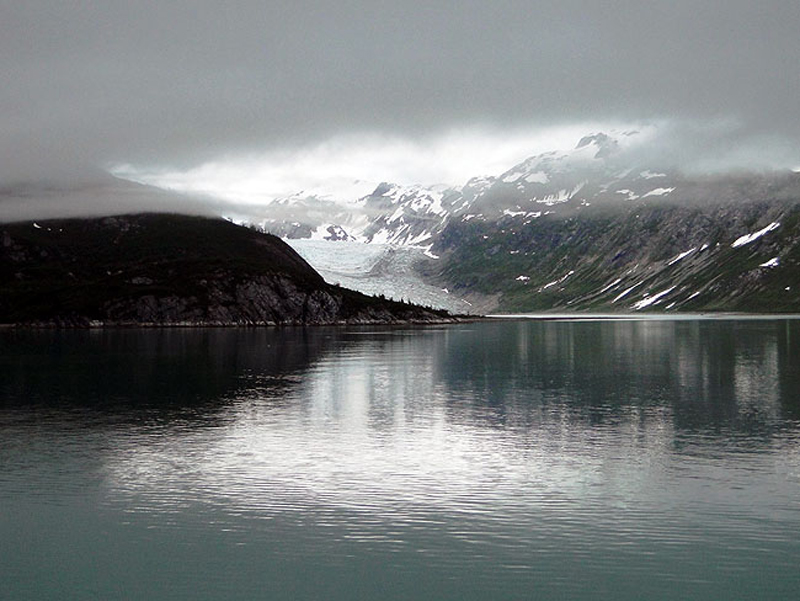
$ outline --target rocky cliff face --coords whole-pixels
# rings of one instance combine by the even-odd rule
[[[32,222],[0,225],[0,323],[21,323],[46,326],[139,325],[270,325],[360,323],[431,322],[450,319],[447,313],[364,295],[326,283],[300,256],[278,238],[220,220],[173,215],[137,215],[99,219]]]

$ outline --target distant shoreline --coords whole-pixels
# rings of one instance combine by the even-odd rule
[[[391,321],[377,320],[343,320],[334,322],[304,323],[286,323],[264,322],[255,323],[191,322],[126,322],[92,321],[87,324],[64,324],[46,322],[40,323],[0,323],[0,329],[39,330],[90,330],[113,329],[182,329],[199,328],[220,329],[235,328],[250,329],[275,328],[320,327],[364,326],[403,326],[412,325],[416,326],[437,325],[464,323],[484,319],[480,316],[470,316],[464,317],[454,316],[450,318],[424,319],[415,319]]]
[[[612,313],[595,314],[589,313],[531,313],[509,314],[489,314],[483,317],[487,319],[500,320],[563,321],[683,321],[706,320],[743,320],[800,319],[800,313],[751,313],[729,312],[704,312],[702,313],[641,313],[637,314],[623,313],[616,314]]]
[[[115,329],[243,329],[315,327],[377,326],[391,327],[452,325],[485,321],[515,321],[582,322],[642,321],[713,321],[736,320],[747,321],[800,320],[800,314],[768,313],[723,313],[641,314],[540,314],[498,314],[455,316],[447,318],[399,320],[395,321],[369,320],[344,320],[326,323],[281,323],[267,322],[251,323],[195,322],[114,322],[94,320],[87,324],[29,323],[0,323],[0,330],[92,330]]]

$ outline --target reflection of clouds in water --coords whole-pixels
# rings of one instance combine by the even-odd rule
[[[184,513],[199,516],[245,545],[255,529],[271,540],[292,540],[289,552],[305,556],[347,541],[380,551],[424,553],[426,567],[449,565],[454,551],[466,562],[493,558],[489,575],[506,586],[516,574],[548,574],[561,568],[541,564],[542,557],[583,556],[604,574],[608,557],[681,581],[710,541],[762,547],[792,544],[787,535],[797,520],[791,506],[800,478],[797,428],[765,436],[762,428],[731,421],[727,410],[740,411],[737,399],[750,398],[750,387],[706,387],[741,364],[744,382],[774,379],[775,346],[769,336],[757,335],[739,350],[714,358],[718,340],[713,332],[637,325],[513,324],[479,324],[433,331],[348,333],[288,379],[269,371],[265,378],[249,372],[240,390],[212,417],[133,432],[109,446],[104,468],[107,502],[156,525],[179,523]],[[718,560],[741,569],[739,557],[727,547]],[[682,414],[699,409],[703,416],[695,422]],[[630,390],[653,385],[659,389],[633,395]],[[663,555],[674,554],[674,562],[665,568]],[[513,382],[512,386],[495,390],[497,382]],[[721,391],[722,401],[704,398]],[[688,379],[677,372],[694,368]],[[624,397],[613,402],[614,389]]]
[[[392,512],[396,504],[449,507],[465,499],[490,501],[495,505],[534,504],[551,494],[585,504],[593,495],[646,499],[655,489],[666,495],[670,466],[690,455],[702,456],[716,441],[692,434],[692,421],[684,416],[676,430],[677,412],[699,412],[698,433],[729,412],[711,412],[717,402],[737,413],[757,413],[760,419],[779,418],[778,350],[773,336],[760,334],[753,343],[719,356],[712,353],[718,342],[695,323],[628,322],[611,324],[498,324],[400,334],[391,331],[349,336],[339,351],[331,350],[302,371],[272,387],[252,376],[242,380],[245,386],[210,427],[168,428],[112,457],[108,468],[119,491],[172,490],[192,498],[235,500],[266,511],[291,503],[290,496],[353,507],[366,503]],[[630,389],[653,386],[649,392],[629,394]],[[513,388],[497,389],[496,382],[513,382]],[[746,444],[747,432],[738,435]]]
[[[752,353],[737,353],[734,371],[734,384],[737,409],[740,414],[750,414],[757,413],[762,414],[765,419],[774,420],[780,417],[778,350],[776,340],[765,340],[763,346]]]
[[[353,508],[368,507],[392,514],[405,508],[438,507],[453,510],[488,512],[500,507],[528,512],[559,497],[566,503],[590,503],[591,497],[611,494],[619,498],[645,489],[661,471],[674,435],[668,411],[635,408],[600,427],[579,418],[566,405],[554,405],[537,414],[535,425],[512,417],[504,427],[485,417],[492,412],[473,396],[459,400],[478,405],[471,410],[453,408],[450,393],[438,383],[426,354],[414,358],[407,341],[401,341],[378,354],[367,344],[364,356],[329,356],[309,370],[289,398],[278,407],[245,391],[214,427],[160,432],[145,444],[126,449],[110,459],[109,472],[118,493],[154,495],[168,503],[177,498],[221,502],[267,514],[320,503]]]
[[[102,560],[122,558],[124,571],[110,571],[108,590],[123,590],[119,582],[158,586],[177,575],[192,583],[222,580],[205,597],[231,598],[224,586],[241,582],[249,598],[287,583],[306,582],[315,594],[302,597],[287,588],[286,598],[328,598],[329,581],[339,578],[347,599],[373,575],[377,582],[363,598],[414,598],[437,582],[457,583],[459,593],[431,598],[514,598],[534,589],[544,598],[609,598],[627,586],[631,597],[657,598],[667,591],[675,598],[763,597],[763,579],[731,580],[733,574],[769,574],[772,598],[787,598],[796,579],[800,434],[797,322],[730,325],[703,323],[658,324],[483,322],[443,328],[351,328],[14,334],[0,370],[2,445],[0,495],[9,532],[25,535],[21,544],[9,546],[12,568],[20,551],[33,557],[37,578],[42,556],[58,546],[67,560],[89,551],[92,587]],[[53,561],[65,581],[75,579],[74,563]],[[409,586],[392,597],[382,584],[398,577]],[[14,515],[37,521],[41,532],[19,530]]]

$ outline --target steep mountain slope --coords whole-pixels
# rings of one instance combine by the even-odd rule
[[[347,231],[347,236],[367,242],[420,245],[440,260],[420,263],[418,270],[432,283],[459,299],[473,295],[497,299],[496,311],[582,310],[605,311],[768,311],[791,312],[800,310],[798,258],[800,183],[799,173],[759,173],[692,176],[648,163],[635,152],[637,132],[625,132],[614,137],[601,133],[585,136],[571,151],[549,152],[530,157],[497,176],[474,178],[459,188],[381,185],[357,203],[362,225]],[[329,240],[346,236],[330,228]]]
[[[457,295],[462,290],[501,293],[499,311],[578,310],[609,311],[748,311],[793,312],[800,310],[800,176],[786,177],[762,200],[711,201],[706,195],[695,204],[662,200],[633,202],[625,205],[580,207],[577,211],[543,215],[532,221],[521,215],[509,215],[497,220],[476,220],[450,224],[433,249],[445,259],[437,268],[429,265],[429,273],[448,283]]]
[[[448,318],[445,313],[368,296],[328,284],[302,258],[280,239],[217,219],[171,215],[144,214],[96,219],[80,219],[0,224],[0,323],[36,323],[44,325],[82,326],[94,324],[183,324],[216,325],[359,323],[388,323],[400,321],[433,321]]]

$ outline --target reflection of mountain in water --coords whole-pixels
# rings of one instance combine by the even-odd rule
[[[115,598],[124,589],[141,598],[162,598],[165,590],[193,599],[258,598],[266,589],[277,599],[377,599],[412,599],[423,589],[437,599],[512,599],[534,590],[543,598],[676,598],[794,598],[798,557],[797,485],[800,472],[799,321],[593,322],[482,322],[435,328],[204,329],[42,332],[0,330],[0,531],[6,553],[0,553],[9,598],[47,598],[70,587],[78,597]],[[766,573],[771,583],[765,597],[764,578],[730,577]]]
[[[762,321],[648,321],[598,322],[483,322],[443,328],[345,328],[108,330],[98,331],[5,331],[0,338],[0,390],[3,407],[81,408],[99,412],[115,409],[139,418],[146,413],[161,419],[204,419],[244,403],[264,403],[318,419],[344,420],[348,425],[388,431],[421,420],[439,419],[535,430],[548,423],[602,428],[623,422],[635,427],[654,421],[681,430],[708,430],[709,434],[770,431],[784,419],[800,420],[800,363],[800,322],[788,320]]]
[[[100,411],[116,408],[194,410],[200,406],[222,406],[244,388],[270,386],[280,389],[287,386],[324,351],[330,339],[327,328],[242,329],[136,329],[69,331],[42,331],[8,330],[0,336],[0,394],[6,406],[15,404],[93,408]]]
[[[800,322],[788,320],[766,321],[643,321],[583,322],[540,322],[522,321],[494,324],[479,335],[471,335],[465,328],[457,329],[442,358],[441,375],[458,398],[470,399],[471,410],[480,414],[491,407],[493,418],[505,422],[522,421],[531,425],[550,419],[585,420],[596,425],[610,425],[623,418],[635,421],[645,416],[669,418],[678,429],[721,431],[768,428],[785,418],[798,419],[800,410],[796,393],[800,388]]]

